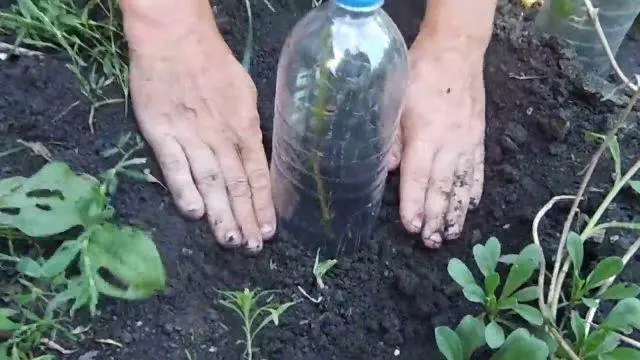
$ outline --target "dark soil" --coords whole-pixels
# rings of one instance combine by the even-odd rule
[[[275,239],[258,257],[250,258],[217,247],[205,221],[190,222],[183,219],[173,205],[169,194],[160,187],[124,179],[114,203],[123,221],[151,230],[167,266],[169,287],[165,293],[145,302],[129,303],[106,299],[80,351],[68,357],[73,360],[87,351],[98,350],[97,359],[186,359],[187,350],[193,359],[239,359],[243,347],[237,343],[239,325],[228,311],[217,304],[215,289],[241,290],[246,287],[284,290],[284,299],[302,298],[301,302],[283,316],[281,326],[267,328],[258,340],[260,359],[437,359],[433,330],[436,325],[455,326],[462,316],[477,309],[470,307],[446,273],[447,262],[454,256],[472,263],[472,245],[497,235],[506,251],[517,252],[529,243],[531,223],[538,209],[553,196],[575,192],[579,183],[578,172],[585,167],[597,145],[585,142],[584,131],[605,132],[619,108],[583,90],[573,63],[562,55],[555,43],[530,34],[532,13],[523,17],[516,3],[502,1],[497,15],[493,40],[486,55],[487,124],[485,193],[480,207],[470,213],[463,236],[437,252],[424,249],[417,236],[408,236],[398,218],[398,174],[391,174],[375,236],[357,256],[342,259],[326,281],[328,288],[320,305],[304,300],[297,287],[301,286],[313,296],[318,295],[311,272],[315,256],[297,244]],[[48,56],[43,59],[24,57],[0,63],[0,151],[13,147],[15,139],[44,142],[56,159],[69,162],[76,170],[96,174],[114,164],[100,157],[100,152],[113,146],[123,133],[136,130],[133,117],[123,118],[122,106],[106,107],[96,114],[96,135],[91,135],[87,124],[88,106],[62,56]],[[267,148],[269,144],[277,59],[282,43],[299,16],[291,12],[288,1],[273,1],[279,12],[273,14],[259,1],[255,2],[256,45],[251,73],[258,87]],[[241,1],[222,0],[217,10],[230,19],[225,34],[234,51],[241,55],[244,44],[246,17]],[[422,0],[388,2],[386,9],[400,26],[410,44],[416,34],[424,5]],[[23,152],[0,159],[0,177],[32,174],[44,164],[43,159]],[[596,175],[583,210],[591,214],[611,183],[612,166],[607,158]],[[609,215],[625,221],[640,220],[639,199],[626,190],[613,205]],[[558,206],[543,223],[542,238],[550,261],[566,207]],[[626,129],[620,139],[626,166],[640,151],[640,133],[634,124]],[[607,234],[607,242],[589,251],[589,261],[606,254],[624,252],[633,234],[622,233],[614,245]],[[122,343],[123,348],[96,343],[93,339],[109,338]],[[633,260],[627,273],[640,278],[639,265]],[[535,75],[543,78],[521,81],[509,75]],[[59,117],[70,105],[80,99],[82,104]],[[640,52],[640,44],[633,42],[636,54]]]

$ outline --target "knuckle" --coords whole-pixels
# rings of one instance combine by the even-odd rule
[[[249,178],[251,188],[257,190],[265,190],[269,188],[270,183],[269,179],[270,179],[268,171],[265,169],[255,169],[250,172],[248,176]]]
[[[251,193],[249,184],[246,178],[238,177],[239,178],[234,178],[227,181],[227,188],[230,196],[237,198],[241,198],[250,197],[250,193]]]

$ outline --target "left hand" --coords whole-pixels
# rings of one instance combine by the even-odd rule
[[[400,132],[392,149],[390,169],[400,166],[400,215],[405,228],[412,233],[420,232],[426,247],[439,248],[444,239],[450,240],[458,238],[462,231],[468,209],[477,206],[482,195],[484,175],[485,94],[483,74],[484,49],[475,52],[464,46],[457,50],[453,46],[440,45],[423,36],[418,38],[411,47],[409,56],[411,77],[401,121]]]

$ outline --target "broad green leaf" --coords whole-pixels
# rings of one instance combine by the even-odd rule
[[[633,181],[629,181],[628,183],[633,190],[638,194],[640,195],[640,181],[635,180]]]
[[[17,314],[18,313],[16,310],[9,308],[0,308],[0,317],[10,317]]]
[[[9,331],[16,330],[22,327],[21,326],[21,325],[9,319],[9,317],[15,315],[15,311],[14,313],[7,312],[11,309],[2,309],[5,310],[5,314],[0,314],[0,331]]]
[[[499,309],[503,310],[507,309],[511,309],[517,305],[518,304],[518,300],[514,296],[503,299],[498,300],[498,305]]]
[[[586,336],[586,322],[580,316],[578,312],[572,310],[571,317],[571,326],[575,339],[575,341],[578,346],[582,346]]]
[[[26,275],[34,278],[38,278],[42,276],[42,269],[40,265],[34,260],[27,257],[19,259],[21,260],[16,264],[16,270]]]
[[[459,339],[461,339],[461,343],[463,350],[464,359],[470,359],[474,351],[485,344],[485,327],[483,322],[477,318],[467,314],[461,321],[455,331]]]
[[[532,335],[523,327],[512,332],[508,337],[498,352],[493,355],[489,360],[512,360],[516,359],[537,360],[546,360],[549,355],[549,350],[546,343]]]
[[[539,259],[539,250],[537,246],[532,244],[523,249],[515,263],[512,265],[504,285],[500,298],[503,299],[510,296],[521,286],[530,279],[538,265]]]
[[[536,286],[529,286],[531,287],[524,288],[517,291],[514,296],[517,300],[517,301],[522,303],[532,301],[538,299],[539,291],[538,287]]]
[[[77,240],[68,240],[63,243],[56,251],[42,266],[42,276],[50,278],[55,276],[65,271],[71,262],[76,258],[80,251],[82,246],[81,242]]]
[[[554,353],[558,350],[559,346],[557,340],[542,327],[532,328],[532,334],[537,338],[543,341],[547,346],[549,350],[549,353]]]
[[[448,272],[452,279],[462,287],[464,288],[469,285],[474,284],[477,284],[471,272],[467,266],[460,260],[456,258],[454,258],[449,261],[448,268]]]
[[[438,347],[441,354],[448,360],[465,360],[463,353],[463,350],[461,340],[455,332],[449,328],[440,326],[435,329],[436,343]]]
[[[600,360],[636,360],[640,359],[640,351],[636,349],[625,347],[620,347],[615,349],[610,352],[600,355]]]
[[[68,165],[60,162],[52,162],[43,167],[29,179],[20,178],[3,180],[0,186],[0,225],[15,228],[31,237],[44,237],[61,233],[75,226],[86,226],[88,220],[99,216],[105,211],[106,199],[100,194],[98,181],[92,178],[75,174]]]
[[[494,295],[495,291],[496,290],[498,286],[500,281],[500,277],[498,273],[494,272],[485,278],[485,291],[487,296],[491,296]]]
[[[533,325],[539,326],[543,324],[543,317],[540,311],[532,306],[524,304],[518,304],[512,308],[517,313],[524,319],[528,322]]]
[[[89,258],[91,266],[91,275],[99,291],[109,296],[131,300],[148,298],[155,293],[161,291],[165,288],[166,280],[165,270],[161,258],[153,241],[144,233],[137,229],[129,227],[118,228],[110,223],[94,229],[90,236],[86,254]],[[98,272],[100,269],[109,271],[124,287],[113,285]]]
[[[486,300],[486,296],[482,288],[475,284],[470,284],[463,288],[463,295],[470,301],[476,303],[485,304]]]
[[[566,244],[569,255],[573,264],[574,275],[579,278],[579,274],[582,267],[583,262],[584,254],[583,242],[581,238],[577,233],[573,232],[569,232]]]
[[[488,346],[493,349],[496,349],[502,346],[505,340],[505,336],[504,331],[500,325],[496,321],[492,321],[485,327],[485,339]]]
[[[596,358],[600,355],[611,351],[616,348],[619,344],[620,340],[618,335],[602,329],[600,329],[593,332],[589,335],[585,341],[584,346],[585,358]]]
[[[640,300],[636,298],[626,298],[617,303],[601,325],[602,328],[614,330],[629,334],[635,329],[640,330]]]
[[[632,283],[618,283],[610,287],[601,295],[597,298],[604,300],[621,300],[626,298],[637,297],[640,293],[640,286]]]
[[[602,260],[591,273],[587,278],[585,286],[586,290],[590,290],[597,287],[604,281],[610,278],[619,274],[622,270],[624,266],[621,258],[615,256],[611,256]]]
[[[473,247],[473,252],[475,260],[482,274],[487,277],[495,272],[495,269],[500,258],[501,246],[497,238],[493,237],[487,241],[486,245],[478,244]]]

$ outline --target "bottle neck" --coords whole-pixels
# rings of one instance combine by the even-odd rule
[[[364,13],[372,12],[382,7],[384,3],[384,0],[369,1],[345,0],[331,0],[331,3],[336,6],[351,12]]]

